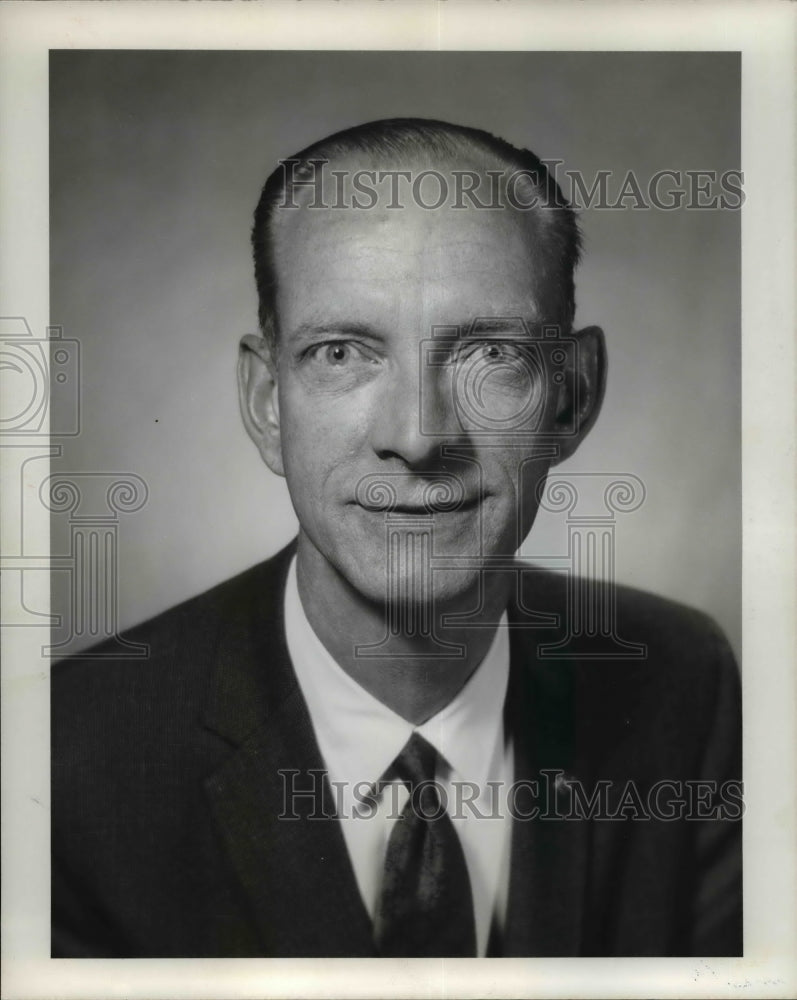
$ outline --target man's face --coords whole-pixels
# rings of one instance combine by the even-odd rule
[[[396,574],[412,575],[406,540],[413,535],[417,562],[424,550],[416,541],[432,527],[435,566],[443,566],[445,556],[460,559],[433,574],[433,594],[446,604],[476,591],[481,557],[513,554],[531,527],[537,509],[536,488],[550,465],[550,452],[531,431],[551,430],[556,415],[558,394],[517,340],[519,316],[529,325],[552,318],[542,274],[544,259],[529,219],[511,210],[450,209],[428,210],[416,206],[400,209],[283,209],[277,232],[279,342],[276,369],[276,442],[267,461],[276,472],[284,473],[300,525],[300,556],[324,573],[330,568],[368,600],[384,600],[389,559]],[[439,327],[459,327],[464,336],[439,338]],[[388,556],[387,530],[392,526],[394,548]]]

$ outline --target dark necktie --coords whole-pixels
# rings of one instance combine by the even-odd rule
[[[461,843],[451,820],[444,810],[436,787],[433,782],[437,752],[419,733],[414,733],[385,776],[385,781],[397,777],[407,786],[410,796],[400,816],[395,822],[387,847],[382,889],[375,916],[375,941],[380,954],[385,957],[474,957],[476,953],[475,928],[470,880]]]

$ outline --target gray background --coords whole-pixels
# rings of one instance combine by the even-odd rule
[[[52,471],[127,471],[139,474],[150,487],[146,507],[120,520],[120,620],[123,627],[144,619],[272,554],[295,534],[295,522],[284,483],[266,470],[240,424],[234,378],[237,340],[256,328],[256,303],[248,245],[251,215],[263,181],[278,159],[333,131],[369,119],[412,114],[482,127],[592,178],[600,170],[611,170],[613,192],[630,169],[645,183],[656,171],[740,168],[740,59],[733,53],[142,52],[59,51],[51,53],[51,321],[81,343],[82,434],[67,441]],[[740,213],[730,211],[588,210],[581,215],[586,254],[577,276],[577,324],[600,323],[606,330],[610,354],[609,386],[601,419],[578,453],[561,472],[632,472],[647,486],[644,506],[617,523],[617,578],[702,608],[719,620],[738,652],[741,642],[740,349]],[[524,553],[562,554],[567,540],[562,516],[542,513]],[[68,520],[53,517],[53,552],[69,551]],[[68,615],[66,575],[55,573],[54,609]]]

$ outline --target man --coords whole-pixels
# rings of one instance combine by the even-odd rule
[[[264,187],[252,229],[261,332],[242,341],[239,371],[243,419],[268,468],[285,478],[300,525],[297,543],[267,562],[133,630],[151,649],[147,663],[73,661],[55,666],[53,687],[53,956],[456,956],[736,954],[740,953],[740,730],[737,670],[723,638],[703,615],[642,593],[593,583],[588,587],[518,562],[514,554],[532,527],[550,466],[571,455],[599,415],[605,376],[604,338],[597,327],[574,331],[574,270],[580,246],[575,217],[539,159],[483,132],[436,122],[392,119],[330,136],[278,166]],[[575,614],[613,607],[587,650],[571,642]],[[636,643],[632,657],[614,640],[613,621]]]

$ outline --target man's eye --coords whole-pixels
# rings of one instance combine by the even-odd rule
[[[356,345],[345,341],[334,341],[316,345],[307,352],[309,358],[326,366],[334,368],[341,368],[346,367],[356,362],[362,362],[370,360],[364,351]]]
[[[465,360],[471,362],[478,362],[482,361],[488,363],[513,362],[523,358],[523,347],[519,344],[507,341],[482,341],[464,347],[458,354],[457,360]]]
[[[342,343],[327,344],[323,351],[323,357],[326,362],[333,366],[340,366],[344,365],[351,360],[352,354],[352,350],[348,344]]]
[[[513,356],[511,349],[508,345],[492,343],[482,345],[481,352],[481,356],[486,360],[496,361],[506,359]]]

